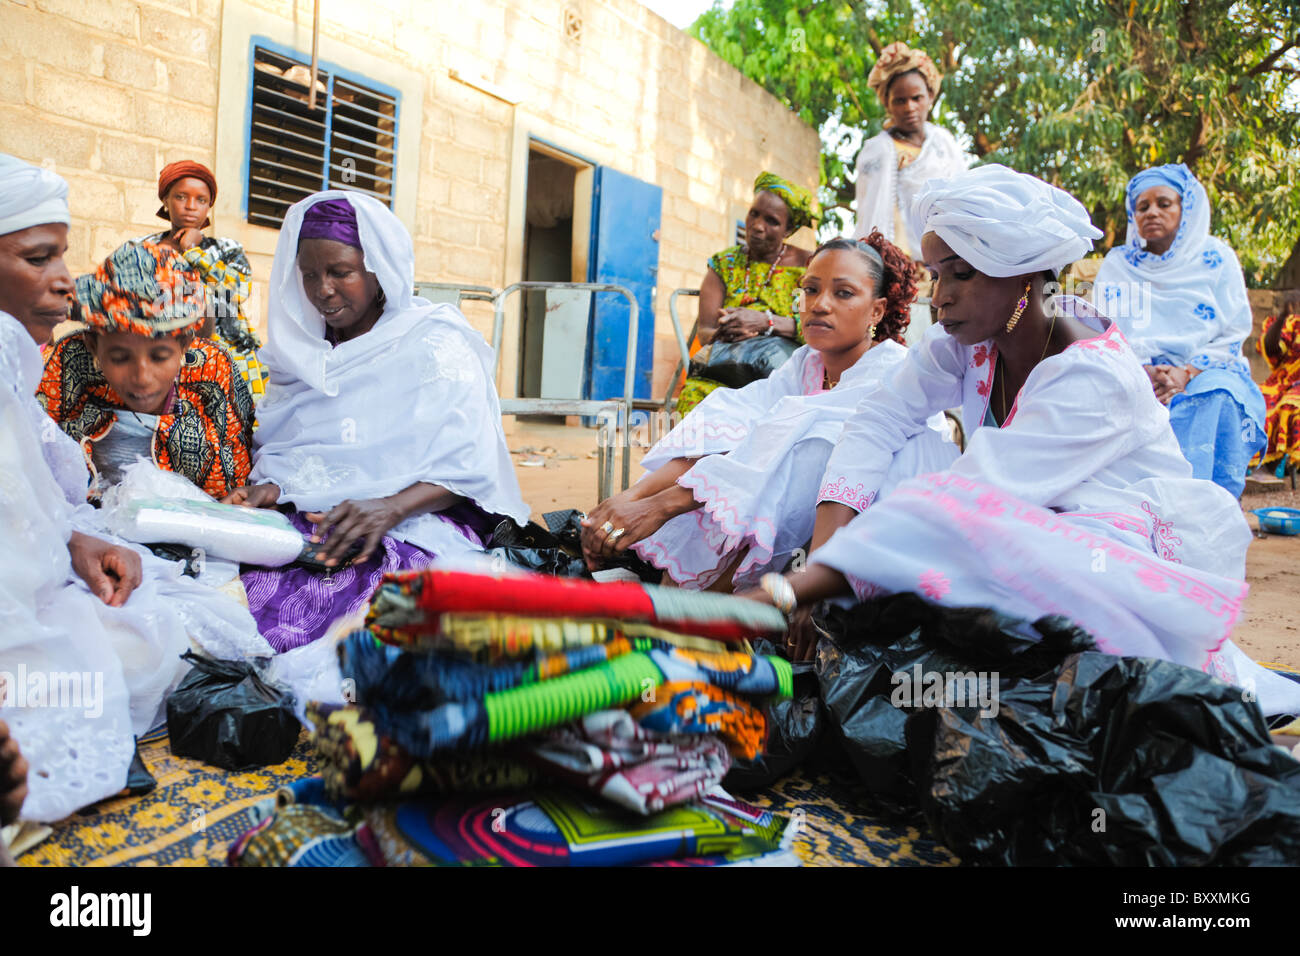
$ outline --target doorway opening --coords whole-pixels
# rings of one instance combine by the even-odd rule
[[[528,281],[570,282],[586,280],[590,219],[591,165],[536,141],[530,143],[526,184],[523,278]],[[586,337],[590,311],[589,296],[581,293],[534,290],[522,294],[522,327],[517,395],[535,398],[578,398],[587,359]]]

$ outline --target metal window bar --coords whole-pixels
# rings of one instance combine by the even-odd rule
[[[631,449],[631,413],[633,409],[638,312],[637,300],[628,289],[620,285],[577,282],[521,281],[510,285],[496,294],[491,345],[496,361],[496,376],[499,380],[502,339],[504,334],[505,302],[512,292],[534,290],[570,290],[594,293],[608,292],[622,295],[629,303],[628,341],[625,363],[624,396],[620,399],[573,399],[527,398],[501,399],[502,414],[518,415],[535,414],[573,415],[601,418],[605,412],[613,412],[615,429],[621,420],[623,427],[621,486],[624,491],[630,483]],[[607,447],[606,434],[598,428],[598,498],[603,501],[613,492],[613,455]]]
[[[281,227],[284,208],[322,188],[348,188],[370,195],[391,206],[395,177],[396,99],[320,69],[317,80],[325,85],[325,94],[313,111],[305,98],[311,86],[283,74],[297,67],[307,70],[309,64],[260,47],[254,49],[252,76],[248,200],[248,222]],[[340,181],[340,173],[364,177],[371,189]],[[348,169],[334,160],[345,156],[357,160],[359,168]]]

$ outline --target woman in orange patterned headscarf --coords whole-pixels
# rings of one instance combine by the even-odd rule
[[[1256,343],[1256,348],[1269,364],[1271,370],[1267,379],[1260,387],[1266,406],[1265,428],[1268,444],[1255,460],[1261,467],[1255,478],[1269,479],[1282,462],[1291,470],[1300,470],[1300,294],[1287,300],[1279,316],[1265,318],[1263,330]]]
[[[51,350],[37,397],[53,420],[82,446],[94,478],[90,494],[93,499],[121,477],[122,469],[141,456],[186,478],[217,499],[245,483],[251,467],[250,456],[254,403],[227,350],[212,340],[196,337],[204,322],[206,297],[201,275],[175,251],[161,244],[132,242],[119,247],[94,273],[76,279],[74,315],[86,328],[60,340]]]

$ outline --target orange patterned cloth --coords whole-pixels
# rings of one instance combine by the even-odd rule
[[[1279,318],[1270,316],[1265,319],[1261,333],[1256,341],[1255,348],[1269,363],[1272,371],[1260,388],[1265,400],[1266,410],[1265,426],[1268,443],[1253,464],[1275,465],[1283,456],[1300,469],[1300,314]],[[1265,335],[1276,322],[1284,322],[1279,337],[1280,358],[1274,359],[1266,354],[1263,346]]]
[[[247,387],[224,348],[208,339],[195,339],[186,350],[173,394],[172,412],[159,416],[152,447],[154,461],[160,468],[181,474],[213,497],[220,498],[246,482],[250,471],[254,407]],[[106,435],[126,405],[106,381],[83,334],[75,334],[58,342],[48,355],[37,399],[58,425],[81,444],[92,472],[91,443]]]

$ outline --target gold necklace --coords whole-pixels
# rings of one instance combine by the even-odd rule
[[[1001,352],[998,353],[998,361],[1001,373],[999,377],[999,388],[1003,414],[1001,424],[1005,424],[1008,412],[1005,390],[1006,365]],[[1054,308],[1048,334],[1043,351],[1040,356],[1039,363],[1043,360],[1050,345],[1051,337],[1054,331],[1056,313]]]

